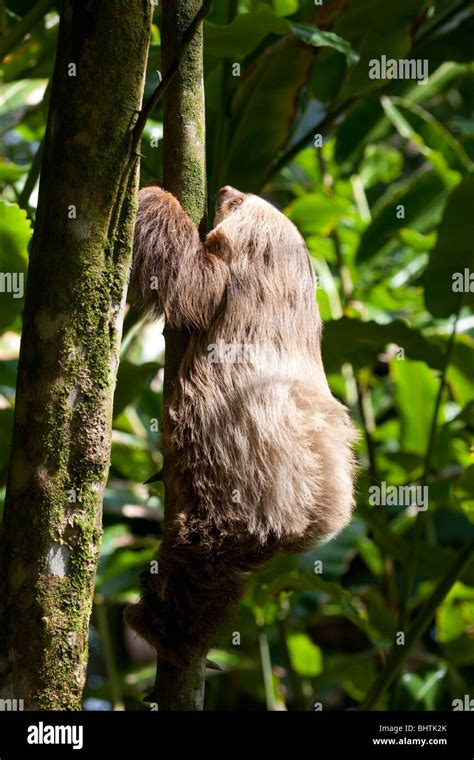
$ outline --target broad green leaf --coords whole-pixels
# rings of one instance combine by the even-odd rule
[[[462,147],[442,124],[425,109],[402,98],[383,96],[381,102],[385,113],[401,136],[418,144],[421,152],[434,164],[439,162],[436,154],[440,154],[451,169],[464,174],[472,168],[471,161]]]
[[[4,329],[12,325],[23,309],[26,274],[28,256],[27,252],[28,244],[32,234],[30,222],[27,218],[26,212],[16,204],[10,204],[0,199],[0,329]]]
[[[323,31],[313,26],[291,22],[289,22],[289,28],[296,36],[308,44],[317,47],[330,47],[345,56],[348,65],[352,65],[359,60],[359,56],[352,48],[348,41],[331,32]]]
[[[387,184],[394,181],[399,177],[403,167],[403,154],[398,150],[392,147],[383,145],[368,145],[365,150],[359,173],[360,177],[365,188],[367,189],[380,182]]]
[[[432,423],[435,402],[439,387],[439,381],[431,369],[421,362],[405,361],[391,361],[391,373],[395,387],[395,398],[401,421],[401,448],[405,451],[422,455],[426,452]]]
[[[262,4],[249,13],[237,15],[231,24],[220,25],[205,21],[204,26],[204,46],[206,54],[212,55],[221,59],[228,58],[233,60],[242,58],[256,48],[265,37],[271,34],[282,35],[289,33],[288,22],[276,15],[269,6]]]
[[[274,0],[272,2],[275,12],[279,16],[286,16],[291,15],[297,12],[300,4],[298,0]]]
[[[159,363],[152,362],[140,365],[136,365],[126,360],[120,362],[117,378],[117,383],[114,398],[114,405],[113,416],[116,417],[131,403],[138,397],[145,386],[149,385],[152,380],[157,373],[160,367]]]
[[[294,669],[300,676],[307,677],[313,677],[319,675],[323,669],[323,660],[322,653],[319,647],[315,645],[307,635],[303,633],[290,633],[287,638],[287,642],[291,663]]]
[[[324,670],[317,678],[315,682],[316,693],[323,692],[324,687],[332,687],[341,683],[347,694],[353,699],[360,701],[367,692],[368,688],[375,678],[377,672],[376,655],[366,651],[361,652],[330,654],[325,657]]]
[[[153,557],[154,553],[153,547],[139,551],[134,551],[123,549],[118,549],[111,554],[103,564],[96,577],[96,590],[105,597],[136,589],[139,572],[148,564]]]
[[[376,128],[384,115],[381,103],[378,97],[372,96],[357,100],[342,124],[337,134],[335,150],[335,160],[340,164],[345,163],[358,148],[361,151],[368,142],[374,139],[372,130]]]
[[[381,4],[376,0],[349,0],[346,11],[339,14],[334,30],[339,35],[350,42],[360,56],[360,62],[349,71],[337,99],[342,101],[383,86],[386,83],[382,80],[371,80],[368,75],[369,64],[372,59],[379,59],[382,54],[390,58],[398,59],[407,57],[412,44],[411,25],[427,4],[427,0],[403,0]]]
[[[4,360],[0,362],[0,393],[8,398],[12,398],[15,390],[18,364],[17,360]]]
[[[315,54],[313,49],[291,39],[285,45],[272,48],[265,56],[257,61],[237,90],[232,109],[232,117],[229,132],[232,136],[228,152],[228,162],[224,174],[227,182],[244,191],[258,192],[264,181],[276,157],[287,142],[291,131],[299,100],[300,92],[306,81]]]
[[[151,463],[150,456],[147,450],[147,444],[145,440],[141,441],[133,442],[133,437],[121,434],[120,441],[116,441],[114,436],[111,452],[111,463],[112,471],[119,473],[123,477],[129,479],[133,482],[138,483],[142,483],[149,478],[152,473],[154,468]]]
[[[474,174],[469,174],[453,192],[448,201],[439,230],[437,244],[431,254],[425,277],[425,303],[430,312],[437,317],[448,317],[459,309],[460,304],[474,306],[474,283],[473,268],[472,223],[474,191]]]
[[[0,158],[0,183],[14,183],[24,175],[28,171],[27,167],[19,166],[11,162],[4,159]]]
[[[391,126],[385,115],[379,97],[371,95],[357,100],[349,111],[338,132],[335,153],[335,159],[340,165],[358,157],[364,147],[388,136],[391,130]],[[463,75],[468,75],[468,67],[452,63],[445,63],[431,73],[426,86],[420,86],[409,81],[394,81],[384,86],[384,92],[388,95],[403,93],[404,98],[411,103],[420,103],[429,101],[443,93],[451,81]]]
[[[466,469],[456,483],[453,490],[454,498],[464,513],[471,523],[474,523],[474,464]]]
[[[464,19],[462,23],[457,24],[453,27],[452,21],[447,23],[445,33],[439,33],[444,30],[437,29],[435,34],[422,43],[416,45],[416,57],[425,58],[430,61],[430,67],[434,68],[444,61],[452,61],[468,63],[472,62],[473,56],[474,20],[474,15],[469,18]]]
[[[329,542],[316,547],[310,551],[305,553],[298,558],[298,566],[301,572],[310,575],[315,574],[315,570],[320,569],[325,578],[329,579],[341,577],[348,568],[355,554],[358,543],[365,534],[367,529],[363,520],[353,518],[349,525],[336,537]]]
[[[409,228],[402,228],[399,233],[400,240],[414,251],[429,251],[436,245],[436,233],[433,233],[425,235]]]
[[[226,25],[219,25],[208,22],[204,24],[205,52],[210,55],[232,59],[241,58],[248,54],[258,46],[265,37],[272,34],[281,36],[290,33],[307,44],[316,47],[329,47],[343,54],[346,58],[348,65],[358,61],[358,56],[347,41],[332,32],[323,31],[315,26],[285,20],[282,13],[275,14],[269,6],[262,4],[249,13],[237,15],[231,23]]]
[[[384,570],[384,564],[383,557],[379,548],[374,541],[367,537],[363,537],[357,544],[358,553],[374,576],[378,578],[382,577]]]
[[[474,629],[474,590],[458,581],[453,587],[448,595],[438,609],[436,616],[436,639],[441,643],[447,643],[455,640],[465,634],[471,634]]]
[[[446,676],[447,668],[442,667],[435,670],[430,670],[422,677],[412,673],[405,673],[402,677],[402,685],[407,691],[409,695],[409,704],[397,706],[400,709],[416,708],[421,709],[421,705],[427,711],[436,709],[436,698],[442,683]]]
[[[391,243],[393,237],[397,237],[400,230],[408,226],[420,232],[430,231],[440,220],[444,204],[448,196],[449,189],[436,171],[432,170],[427,170],[393,186],[388,190],[374,209],[372,221],[363,233],[357,255],[357,263],[362,264],[383,253],[385,247]]]
[[[469,428],[474,428],[474,400],[468,403],[455,419],[459,419],[465,421]]]
[[[443,354],[439,347],[432,343],[418,331],[407,326],[404,322],[397,320],[387,324],[379,324],[375,322],[364,322],[344,316],[340,319],[327,322],[324,329],[323,338],[323,360],[327,372],[338,372],[342,363],[349,362],[356,368],[371,367],[388,344],[394,344],[403,349],[407,357],[425,362],[430,366],[438,369],[443,366],[444,359]],[[398,361],[399,365],[404,361]]]
[[[1,85],[0,86],[0,101],[2,104],[2,108],[0,116],[0,126],[9,127],[13,126],[23,114],[23,109],[38,105],[43,99],[48,80],[36,79],[24,79]]]
[[[303,236],[316,234],[329,235],[341,218],[349,212],[351,205],[346,199],[338,197],[329,197],[320,193],[309,193],[297,199],[285,209],[285,214],[291,219],[301,232]]]
[[[378,630],[383,637],[388,641],[393,641],[397,630],[397,619],[393,610],[389,606],[383,595],[375,588],[370,588],[367,593],[363,595],[363,602],[366,608],[368,617],[370,624],[374,629]]]

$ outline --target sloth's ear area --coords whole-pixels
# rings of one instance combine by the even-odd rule
[[[204,245],[205,251],[218,257],[224,261],[229,262],[234,258],[235,252],[231,242],[223,230],[219,226],[208,233]]]

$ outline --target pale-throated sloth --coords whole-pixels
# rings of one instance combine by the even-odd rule
[[[180,665],[205,654],[220,624],[240,597],[246,573],[281,550],[302,551],[340,531],[350,520],[353,504],[352,468],[354,431],[344,407],[331,394],[324,373],[320,349],[322,327],[315,297],[315,281],[306,245],[295,226],[273,206],[258,197],[225,186],[219,193],[214,228],[201,243],[196,227],[173,196],[156,186],[141,190],[135,236],[132,285],[146,308],[156,315],[164,315],[170,325],[190,328],[190,339],[163,423],[163,446],[169,469],[167,483],[177,506],[169,518],[159,555],[159,574],[141,573],[141,602],[126,609],[126,619],[133,628],[156,648],[159,656]]]

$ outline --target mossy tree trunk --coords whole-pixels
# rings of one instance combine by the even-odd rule
[[[166,92],[163,103],[164,113],[164,163],[163,172],[165,188],[175,195],[204,236],[206,225],[205,105],[204,100],[202,23],[200,23],[180,64],[179,70]],[[185,668],[177,668],[170,664],[158,662],[155,694],[160,710],[202,710],[204,697],[205,658]],[[169,69],[179,49],[184,32],[188,29],[203,5],[202,0],[167,0],[162,9],[162,66],[164,73]],[[173,330],[167,325],[165,329],[166,346],[164,388],[164,404],[168,403],[189,336],[188,332]],[[165,519],[174,510],[171,489],[166,488]],[[165,461],[164,466],[165,488],[167,478]]]
[[[14,427],[2,539],[3,559],[0,617],[0,696],[24,699],[26,709],[80,709],[87,657],[87,640],[95,571],[100,548],[102,499],[109,466],[112,408],[133,234],[138,163],[132,147],[131,128],[141,103],[153,4],[148,0],[64,0],[63,4],[43,159],[37,216],[31,251],[18,377]]]

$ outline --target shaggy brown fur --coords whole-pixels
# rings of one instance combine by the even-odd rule
[[[292,223],[266,201],[227,187],[220,191],[214,228],[202,244],[196,229],[175,198],[158,187],[142,189],[137,219],[132,283],[144,306],[173,325],[191,328],[191,339],[180,368],[177,385],[164,420],[164,448],[169,468],[168,485],[178,506],[170,518],[159,556],[159,574],[142,573],[142,601],[126,610],[126,618],[132,627],[155,647],[160,656],[181,665],[205,653],[229,610],[240,598],[246,573],[281,550],[302,551],[337,534],[350,520],[353,504],[352,480],[354,431],[344,407],[332,397],[325,377],[320,352],[321,322],[316,303],[314,277],[305,243]]]

